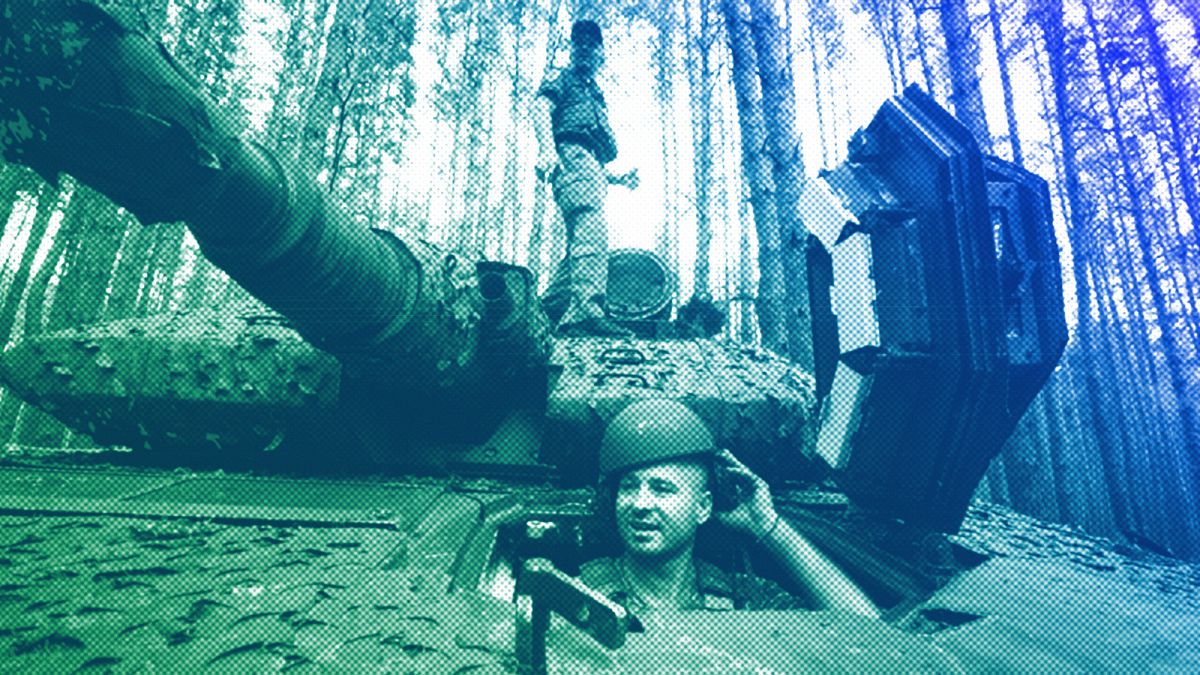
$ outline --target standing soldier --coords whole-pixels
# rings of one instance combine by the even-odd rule
[[[604,316],[603,301],[606,292],[608,239],[604,205],[608,184],[619,184],[635,190],[639,182],[636,169],[616,176],[603,167],[617,157],[617,149],[608,120],[604,96],[593,78],[605,59],[600,27],[594,21],[576,21],[571,30],[572,49],[570,67],[547,78],[540,88],[533,110],[533,120],[540,151],[536,171],[539,179],[550,181],[567,229],[567,253],[542,301],[547,312],[558,325],[560,334],[624,336],[632,333]]]

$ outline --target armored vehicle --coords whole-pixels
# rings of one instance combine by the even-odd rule
[[[272,309],[241,311],[196,310],[81,327],[25,339],[0,356],[4,386],[98,441],[178,461],[230,462],[265,455],[283,467],[329,457],[364,460],[412,483],[375,493],[390,508],[363,506],[359,520],[384,522],[407,542],[370,576],[375,584],[404,583],[388,600],[343,602],[342,613],[398,610],[412,635],[436,625],[455,637],[437,649],[501,655],[490,665],[519,670],[646,672],[670,663],[681,672],[798,672],[810,669],[960,671],[1176,667],[1177,638],[1122,623],[1122,640],[1099,643],[1086,635],[1120,623],[1120,609],[1085,597],[1089,588],[1116,595],[1118,587],[1061,564],[989,558],[953,540],[981,476],[1057,362],[1066,340],[1059,267],[1046,182],[1011,163],[984,155],[962,125],[917,88],[889,100],[854,137],[848,161],[808,181],[803,192],[811,306],[792,309],[811,320],[816,354],[814,373],[761,349],[698,336],[672,319],[670,272],[648,252],[618,251],[611,255],[609,313],[636,332],[632,338],[551,336],[529,271],[502,262],[478,261],[388,232],[353,229],[272,151],[239,140],[167,55],[104,11],[85,3],[39,1],[37,20],[25,23],[9,6],[7,31],[31,36],[24,47],[6,41],[3,113],[30,131],[5,135],[5,156],[52,177],[65,170],[103,191],[148,223],[185,218],[206,254]],[[719,441],[773,483],[784,515],[848,572],[884,611],[882,621],[830,612],[692,613],[645,625],[574,579],[581,563],[611,545],[595,523],[596,452],[604,425],[631,400],[679,398],[705,419]],[[83,500],[107,513],[154,515],[156,494],[188,492],[195,517],[254,520],[198,479],[117,489]],[[331,651],[302,655],[301,641],[255,641],[255,648],[284,655],[282,665],[338,665]],[[703,552],[728,569],[757,563],[725,535],[709,533]],[[317,497],[297,494],[294,504],[275,504],[298,522],[328,522]],[[274,616],[296,632],[335,621],[309,609]],[[44,493],[27,498],[29,509],[71,513],[73,501]],[[68,37],[83,45],[83,58],[45,46]],[[328,605],[340,582],[310,573]],[[385,649],[399,638],[363,633]],[[472,621],[483,642],[462,639]]]

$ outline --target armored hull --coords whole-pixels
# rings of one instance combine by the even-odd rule
[[[520,611],[518,572],[524,559],[549,557],[568,574],[597,548],[589,492],[513,482],[398,479],[387,481],[295,479],[170,471],[28,467],[0,466],[0,549],[9,563],[0,569],[6,604],[21,609],[0,618],[3,667],[19,672],[72,672],[84,666],[117,672],[176,671],[412,670],[418,672],[528,672],[527,627]],[[962,531],[951,540],[960,564],[951,568],[935,558],[895,558],[838,527],[845,504],[811,493],[779,490],[786,517],[822,546],[841,551],[836,558],[889,609],[883,621],[832,611],[666,613],[643,618],[642,632],[625,632],[620,648],[605,647],[568,621],[555,619],[546,637],[549,672],[648,672],[671,663],[676,672],[848,672],[906,670],[949,673],[1187,671],[1200,622],[1196,572],[1151,556],[1128,557],[1108,543],[996,509],[973,508]],[[740,553],[714,531],[715,561]]]

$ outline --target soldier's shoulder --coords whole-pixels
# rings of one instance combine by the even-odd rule
[[[700,558],[695,559],[697,579],[701,591],[705,593],[729,596],[734,592],[731,575],[716,565]]]
[[[561,90],[567,69],[559,67],[552,67],[546,71],[539,89],[539,93],[556,93]]]
[[[791,593],[778,583],[772,580],[749,573],[736,573],[733,582],[745,605],[745,609],[752,610],[783,610],[812,609],[811,605],[806,600]]]

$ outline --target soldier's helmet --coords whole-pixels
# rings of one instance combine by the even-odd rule
[[[652,399],[635,402],[623,409],[608,425],[603,436],[599,456],[599,468],[603,477],[611,478],[630,469],[669,460],[703,458],[716,452],[714,439],[708,427],[698,415],[683,403],[666,399]]]
[[[593,21],[589,20],[581,20],[575,22],[572,27],[571,34],[571,39],[572,43],[589,42],[593,44],[599,45],[603,44],[602,34],[599,25]]]

